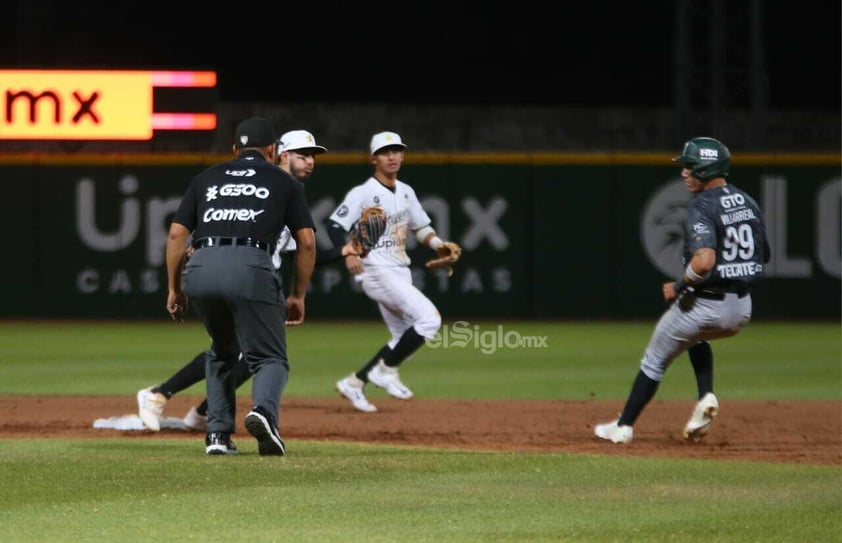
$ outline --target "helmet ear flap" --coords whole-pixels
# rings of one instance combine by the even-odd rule
[[[715,177],[711,173],[711,165],[700,165],[693,168],[693,175],[699,179],[703,181],[707,181]]]
[[[712,179],[721,177],[726,178],[728,177],[729,169],[729,160],[725,159],[710,163],[702,163],[697,165],[693,165],[691,169],[693,176],[704,182],[710,181]]]

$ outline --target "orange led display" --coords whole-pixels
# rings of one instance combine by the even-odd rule
[[[153,89],[157,87],[212,87],[216,85],[216,73],[210,72],[145,71],[4,70],[0,71],[0,139],[12,140],[151,140],[154,130],[213,130],[216,126],[216,115],[211,113],[165,113],[153,112]]]

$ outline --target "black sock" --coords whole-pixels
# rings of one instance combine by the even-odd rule
[[[208,404],[207,399],[205,398],[196,409],[198,414],[202,416],[207,416],[207,412]]]
[[[619,425],[624,425],[633,426],[638,417],[645,407],[654,396],[658,388],[660,383],[651,379],[647,376],[641,370],[637,375],[621,416],[618,422]]]
[[[387,366],[396,367],[408,358],[425,343],[425,338],[417,333],[412,326],[404,332],[394,349],[384,357],[384,362]]]
[[[698,389],[698,398],[701,399],[707,392],[713,392],[713,355],[711,345],[706,341],[702,341],[689,348],[688,353],[694,372]]]
[[[169,399],[175,394],[205,379],[205,373],[206,351],[196,355],[193,360],[183,367],[165,382],[152,390],[162,393]]]
[[[151,389],[151,392],[155,393],[159,393],[163,395],[168,399],[172,397],[174,393],[169,391],[162,388],[165,385],[161,384],[156,386]]]
[[[386,343],[363,368],[356,372],[355,376],[366,384],[368,381],[368,373],[380,360],[385,358],[392,351]]]

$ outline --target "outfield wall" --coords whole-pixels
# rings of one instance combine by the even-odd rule
[[[659,284],[681,272],[682,223],[689,196],[668,154],[506,154],[408,153],[400,177],[414,186],[439,233],[462,244],[465,254],[452,278],[422,268],[431,251],[409,244],[416,283],[437,303],[446,318],[655,318],[663,309]],[[2,318],[102,318],[127,319],[166,318],[164,252],[168,224],[190,177],[226,155],[26,155],[0,155],[0,174],[5,191],[2,230],[5,234]],[[753,194],[765,212],[773,251],[768,280],[755,290],[754,313],[761,318],[840,319],[841,201],[839,154],[755,155],[738,156],[732,167],[731,182]],[[357,288],[340,263],[316,269],[308,307],[309,318],[377,318],[376,308]],[[326,219],[348,189],[371,174],[366,156],[353,153],[331,153],[319,157],[318,167],[307,188],[315,219]],[[318,234],[319,244],[330,243],[323,232]]]

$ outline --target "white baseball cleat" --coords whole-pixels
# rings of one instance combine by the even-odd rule
[[[718,415],[719,409],[719,404],[718,400],[714,394],[710,392],[704,395],[697,403],[691,416],[684,429],[684,438],[687,440],[700,441],[708,432],[713,419]]]
[[[363,412],[376,412],[377,408],[367,400],[363,390],[365,383],[358,378],[353,373],[337,382],[335,388],[342,396],[349,400],[356,409]]]
[[[154,431],[160,431],[160,418],[163,414],[165,406],[168,400],[163,394],[152,392],[153,386],[141,390],[137,392],[138,411],[139,417],[147,428]]]
[[[199,414],[195,406],[193,406],[182,420],[186,428],[192,431],[201,432],[205,432],[207,427],[207,416]]]
[[[595,425],[594,433],[599,438],[620,444],[629,444],[633,439],[633,427],[625,425],[618,425],[619,419],[608,423]]]
[[[410,400],[413,396],[413,392],[400,381],[398,368],[387,366],[382,360],[369,371],[368,376],[369,381],[377,386],[386,390],[388,394],[396,398],[404,400]]]

